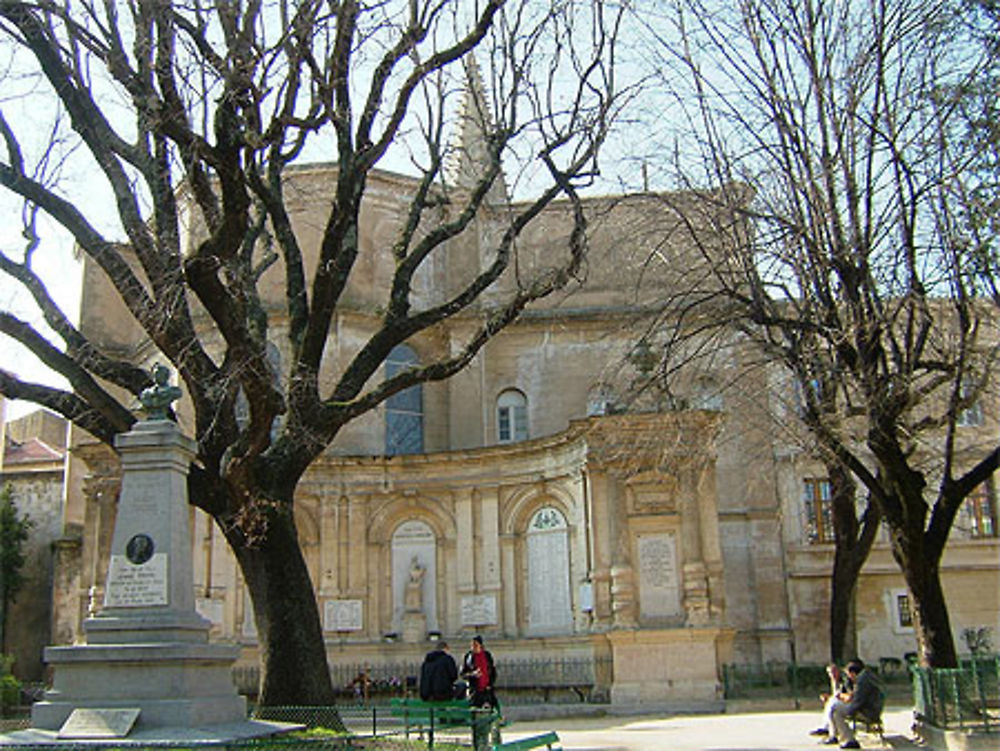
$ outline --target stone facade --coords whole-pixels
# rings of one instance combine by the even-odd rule
[[[14,657],[14,673],[24,681],[40,681],[43,677],[41,651],[53,638],[50,628],[52,613],[52,583],[56,565],[51,544],[63,535],[64,480],[66,467],[65,449],[67,432],[65,422],[51,413],[39,411],[9,422],[4,420],[5,405],[0,396],[0,431],[3,449],[0,453],[0,484],[9,484],[18,513],[29,519],[32,525],[24,548],[25,564],[21,571],[24,582],[6,617],[5,652]]]
[[[811,539],[803,510],[803,481],[817,476],[808,456],[790,449],[771,417],[775,388],[737,343],[719,353],[713,374],[677,374],[671,403],[638,403],[619,415],[635,369],[629,360],[641,336],[634,324],[645,307],[698,271],[677,207],[700,198],[686,195],[589,199],[590,251],[586,282],[533,308],[489,342],[464,372],[420,389],[418,449],[386,456],[388,412],[382,407],[350,423],[297,487],[296,520],[327,634],[331,664],[377,664],[420,659],[430,635],[457,641],[482,632],[498,659],[566,657],[610,661],[611,669],[598,671],[598,692],[618,703],[713,702],[719,698],[722,663],[776,660],[826,661],[831,543]],[[78,546],[58,546],[53,615],[55,641],[71,642],[102,595],[119,481],[115,454],[77,432],[73,438],[63,521],[82,530]],[[415,183],[383,172],[373,176],[363,212],[362,257],[335,320],[325,370],[337,372],[372,328],[393,262],[387,249]],[[207,516],[191,511],[196,607],[212,624],[213,637],[242,645],[244,663],[254,662],[257,647],[252,612],[233,557]],[[998,626],[998,548],[995,525],[988,536],[956,530],[945,561],[944,577],[956,631],[966,626]],[[861,657],[901,657],[916,645],[899,618],[901,580],[884,541],[877,544],[860,582],[856,620]],[[81,327],[95,342],[147,362],[155,358],[96,267],[86,264]],[[320,222],[314,220],[334,167],[314,166],[291,174],[292,215],[307,254],[316,252]],[[446,294],[453,279],[485,261],[478,241],[465,240],[416,280],[414,305],[430,305]],[[522,268],[538,267],[561,245],[569,226],[568,207],[557,205],[546,212],[518,244]],[[479,319],[459,317],[407,343],[417,360],[454,350]],[[279,268],[268,271],[276,362],[284,361]],[[474,238],[495,232],[503,208],[485,208]],[[994,404],[976,434],[995,435]],[[181,405],[181,428],[191,432],[191,416]],[[423,572],[407,597],[414,564]],[[645,261],[655,253],[668,261],[651,267]]]

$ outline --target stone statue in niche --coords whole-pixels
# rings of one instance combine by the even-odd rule
[[[415,555],[411,561],[409,569],[409,577],[405,587],[404,602],[404,611],[410,613],[417,613],[422,612],[423,606],[423,581],[427,570],[421,565],[418,559]]]
[[[171,403],[181,397],[182,393],[180,388],[169,384],[170,373],[167,367],[160,363],[155,363],[151,372],[153,385],[143,390],[140,395],[140,400],[148,420],[158,420],[169,419],[168,413]]]

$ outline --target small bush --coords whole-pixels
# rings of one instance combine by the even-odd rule
[[[20,705],[20,696],[21,682],[9,673],[0,677],[0,710],[5,715]]]

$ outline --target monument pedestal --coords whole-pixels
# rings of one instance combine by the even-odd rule
[[[406,612],[402,615],[401,632],[401,638],[404,643],[417,643],[425,641],[427,637],[427,618],[424,613]]]
[[[727,653],[733,637],[732,630],[711,627],[701,628],[678,628],[611,631],[606,634],[612,650],[614,676],[610,689],[611,705],[675,705],[680,707],[705,709],[719,706],[722,701],[722,687],[717,667]]]
[[[171,420],[138,421],[132,431],[117,438],[123,473],[103,609],[83,623],[87,644],[47,647],[43,657],[53,670],[53,688],[32,709],[32,728],[64,731],[60,737],[73,737],[64,726],[75,710],[91,710],[92,717],[102,711],[138,710],[135,728],[223,726],[247,721],[245,699],[236,693],[230,670],[238,655],[238,646],[208,643],[210,623],[195,611],[186,476],[196,446]],[[273,726],[261,732],[274,733]]]

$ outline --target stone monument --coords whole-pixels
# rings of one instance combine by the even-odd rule
[[[210,623],[195,611],[186,476],[195,451],[195,442],[181,433],[176,423],[168,419],[169,405],[180,396],[180,389],[168,384],[169,372],[160,364],[153,369],[154,384],[140,396],[147,416],[115,441],[122,465],[122,479],[103,606],[84,622],[86,644],[47,647],[43,656],[53,671],[53,688],[32,709],[32,728],[58,732],[58,738],[126,737],[134,731],[166,727],[200,727],[247,723],[245,699],[237,694],[231,679],[231,668],[238,654],[238,646],[208,643]],[[273,726],[239,735],[273,733]]]

